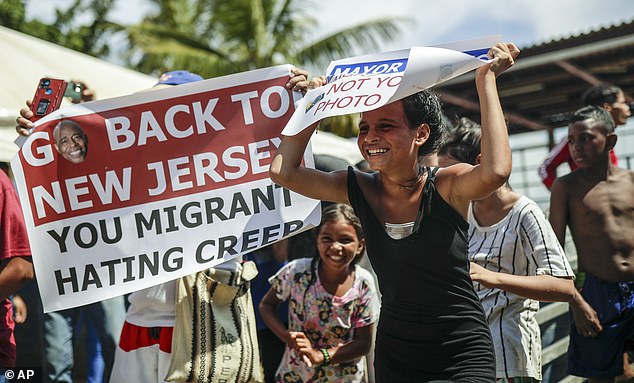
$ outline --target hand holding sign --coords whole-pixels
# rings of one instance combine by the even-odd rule
[[[514,65],[514,61],[520,52],[516,45],[512,43],[499,43],[491,48],[490,53],[492,59],[489,63],[482,66],[476,70],[476,74],[479,75],[487,71],[491,71],[497,76],[499,75]]]

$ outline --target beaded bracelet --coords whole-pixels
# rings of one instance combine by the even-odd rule
[[[328,350],[324,348],[320,349],[320,350],[322,354],[324,359],[322,364],[327,365],[329,364],[331,360]]]

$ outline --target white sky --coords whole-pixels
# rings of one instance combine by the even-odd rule
[[[385,50],[437,44],[492,35],[501,34],[506,41],[512,41],[522,47],[589,31],[634,19],[634,7],[629,0],[514,0],[508,1],[490,0],[295,0],[304,6],[312,16],[318,19],[320,26],[314,36],[322,36],[332,31],[354,25],[366,20],[388,16],[407,17],[415,19],[416,23],[406,29],[397,41],[385,47]],[[111,14],[113,20],[129,25],[139,20],[153,5],[147,0],[118,0]],[[54,8],[59,5],[68,6],[72,0],[29,0],[27,4],[27,14],[29,18],[35,17],[46,20],[52,19]]]

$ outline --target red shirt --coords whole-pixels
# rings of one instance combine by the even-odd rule
[[[556,170],[562,163],[567,162],[571,170],[575,170],[577,167],[570,154],[568,146],[568,140],[566,136],[564,139],[554,146],[538,169],[539,176],[546,187],[550,189],[552,185],[557,177]],[[616,167],[618,164],[618,159],[613,149],[610,152],[610,160]]]
[[[20,203],[16,192],[12,183],[4,171],[0,171],[0,261],[13,257],[30,257],[31,253],[26,229]],[[0,303],[0,367],[9,368],[15,366],[16,348],[15,338],[13,333],[14,326],[12,305],[10,299],[6,299]]]

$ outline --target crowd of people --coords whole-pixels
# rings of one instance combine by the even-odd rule
[[[583,106],[573,114],[563,149],[574,171],[558,178],[552,174],[565,155],[549,155],[539,172],[552,192],[548,219],[534,201],[512,190],[508,182],[512,167],[508,132],[497,89],[498,76],[514,65],[520,51],[513,43],[500,43],[489,49],[489,60],[474,72],[480,108],[481,123],[462,118],[449,123],[436,93],[427,89],[360,115],[357,143],[369,169],[323,169],[304,167],[303,154],[319,122],[293,136],[283,136],[269,170],[271,179],[285,188],[323,202],[322,223],[315,229],[195,274],[117,298],[62,311],[42,314],[42,379],[47,382],[74,382],[77,368],[72,348],[82,322],[90,331],[92,359],[103,359],[103,366],[87,373],[86,381],[105,382],[224,381],[213,368],[221,368],[237,382],[538,382],[542,380],[541,335],[535,315],[543,301],[569,302],[571,319],[568,372],[595,382],[612,382],[626,371],[627,347],[634,335],[634,172],[617,167],[613,149],[616,143],[615,125],[623,125],[631,112],[620,88],[601,84],[584,93]],[[1,329],[0,368],[14,368],[16,344],[13,334],[12,294],[17,306],[19,287],[35,277],[18,197],[8,177],[0,171],[0,218],[2,257],[0,276],[5,322]],[[226,315],[234,319],[230,331],[240,343],[242,363],[221,365],[223,348],[211,341],[201,342],[195,325],[182,318],[182,311],[202,302],[211,317],[206,322],[211,328]],[[80,127],[65,121],[54,129],[55,146],[61,158],[74,163],[82,163],[88,152],[88,139]],[[286,87],[303,92],[325,84],[324,77],[310,78],[305,71],[293,69]],[[163,74],[155,86],[172,86],[202,80],[198,75],[182,70]],[[578,270],[573,270],[563,249],[566,233],[571,233],[579,261]],[[28,136],[32,114],[28,107],[19,111],[17,133]],[[94,99],[94,93],[85,85],[85,102]],[[235,303],[243,314],[235,317]],[[0,369],[0,382],[8,381]],[[364,256],[371,264],[362,268]]]

